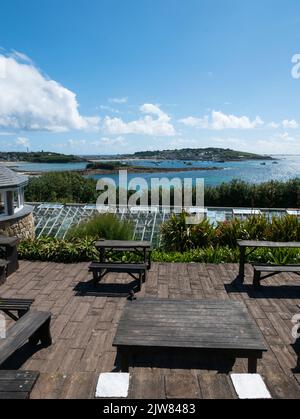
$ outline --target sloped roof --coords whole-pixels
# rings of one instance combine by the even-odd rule
[[[20,174],[10,169],[4,165],[0,163],[0,189],[12,188],[21,186],[26,185],[28,181],[28,177]]]

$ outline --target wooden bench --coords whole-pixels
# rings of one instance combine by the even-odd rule
[[[5,338],[0,340],[0,366],[16,351],[28,341],[35,346],[40,342],[44,347],[50,346],[52,342],[50,330],[51,313],[47,312],[29,311],[8,329]]]
[[[7,275],[7,271],[8,261],[6,260],[0,259],[0,285],[4,283],[6,279]]]
[[[0,298],[0,310],[6,314],[11,318],[16,321],[24,315],[29,311],[31,306],[34,301],[33,299],[12,299]],[[17,312],[18,317],[17,317],[12,313],[13,311]]]
[[[0,371],[0,400],[5,399],[29,399],[32,390],[39,376],[39,372],[25,371],[14,371],[7,370],[3,371]]]
[[[295,273],[299,275],[300,273],[300,265],[284,265],[286,266],[279,265],[263,264],[259,265],[253,264],[254,273],[253,282],[254,287],[258,288],[260,285],[261,280],[268,278],[281,273]],[[267,274],[262,277],[262,273],[266,273]]]
[[[242,284],[244,282],[245,272],[245,264],[247,261],[247,256],[251,255],[257,248],[261,248],[278,249],[282,248],[293,249],[300,248],[300,242],[278,242],[250,240],[238,240],[237,242],[240,252],[239,273],[238,278]],[[246,252],[247,248],[251,249],[247,254]]]
[[[141,289],[141,287],[143,282],[145,282],[147,277],[147,271],[148,267],[147,264],[121,263],[107,263],[105,262],[103,263],[93,262],[90,266],[88,271],[93,272],[93,276],[94,284],[97,284],[106,274],[111,273],[126,273],[130,275],[134,279],[139,281],[139,285]],[[138,274],[138,277],[134,276]]]

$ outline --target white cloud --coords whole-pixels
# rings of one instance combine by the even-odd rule
[[[233,115],[227,115],[221,112],[217,111],[212,111],[211,118],[210,122],[208,123],[210,128],[215,130],[232,129],[253,129],[259,126],[263,125],[263,122],[258,115],[252,122],[249,117],[245,116],[240,117]]]
[[[288,132],[284,132],[286,133],[279,134],[278,137],[279,138],[286,141],[295,141],[295,139],[294,138],[290,136]]]
[[[261,154],[273,155],[280,154],[296,154],[300,153],[300,145],[299,138],[290,136],[287,132],[283,133],[276,133],[268,137],[255,137],[251,138],[231,137],[216,137],[210,139],[211,146],[220,146],[223,148],[231,148],[237,150],[246,151]]]
[[[103,122],[103,130],[107,133],[113,135],[135,134],[155,136],[172,136],[176,135],[176,130],[170,121],[170,117],[160,109],[157,105],[149,104],[145,104],[140,108],[140,112],[147,115],[139,119],[127,123],[120,118],[111,118],[106,116]],[[156,118],[152,118],[154,114]]]
[[[201,127],[203,124],[203,119],[198,118],[190,116],[190,117],[183,118],[178,121],[180,123],[184,124],[185,126],[192,127]]]
[[[110,98],[107,100],[111,103],[120,104],[124,104],[128,102],[128,97],[122,97],[118,98]]]
[[[297,129],[299,126],[298,122],[295,120],[284,120],[283,122],[282,120],[282,124],[283,128],[288,129]]]
[[[10,56],[6,55],[0,54],[0,68],[2,68],[2,77],[0,77],[0,129],[9,129],[31,131],[39,131],[64,132],[72,129],[81,130],[96,130],[99,123],[99,117],[83,117],[79,112],[77,99],[75,94],[57,82],[48,78],[39,71],[33,64],[28,57],[20,53],[13,52]]]
[[[249,129],[253,129],[263,125],[264,123],[260,117],[258,116],[253,120],[246,116],[242,116],[228,115],[222,112],[218,111],[212,111],[210,116],[206,116],[202,118],[189,117],[179,120],[179,122],[187,126],[203,128],[204,129],[218,130],[233,129],[240,129],[244,130]]]
[[[268,122],[267,127],[270,128],[275,129],[280,127],[280,124],[277,123],[273,121],[269,123]]]
[[[22,146],[26,148],[30,146],[30,140],[28,138],[22,137],[18,137],[16,140],[16,144],[20,146]]]
[[[87,143],[85,139],[80,140],[80,139],[78,140],[70,139],[67,141],[67,145],[72,148],[75,147],[83,146]]]

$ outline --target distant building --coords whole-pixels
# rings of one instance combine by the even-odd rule
[[[27,238],[34,237],[33,207],[24,204],[24,189],[28,182],[28,178],[25,176],[17,173],[0,163],[0,234],[22,238]]]

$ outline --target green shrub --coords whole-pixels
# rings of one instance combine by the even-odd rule
[[[49,237],[31,240],[33,239],[23,240],[19,246],[19,253],[20,259],[31,260],[48,261],[60,263],[75,263],[99,260],[99,254],[94,245],[94,240],[90,239],[82,239],[62,240]],[[228,247],[211,247],[199,249],[194,249],[183,252],[167,252],[160,249],[154,250],[152,254],[152,262],[184,263],[237,263],[239,260],[239,253],[238,249],[234,249]],[[296,249],[258,249],[252,253],[249,259],[250,262],[283,264],[300,264],[300,252]],[[122,261],[134,262],[137,257],[131,253],[124,253],[122,257]],[[120,255],[111,251],[107,256],[110,261],[119,260]]]
[[[224,207],[229,207],[274,208],[296,208],[300,207],[300,178],[295,178],[285,182],[277,181],[271,181],[258,184],[251,184],[240,180],[236,180],[216,186],[206,187],[205,190],[205,202],[207,206]]]
[[[25,189],[25,198],[27,202],[49,202],[72,203],[95,203],[97,199],[96,181],[92,179],[86,179],[81,174],[74,172],[50,172],[37,177],[30,177],[28,185]]]
[[[166,222],[161,225],[161,229],[162,245],[170,251],[178,251],[183,252],[188,249],[192,247],[192,243],[190,235],[190,227],[186,223],[186,215],[183,213],[179,214],[175,214],[171,215],[170,219]]]
[[[237,249],[235,250],[229,248],[229,247],[218,248],[208,247],[210,248],[196,249],[190,250],[182,253],[180,252],[166,252],[162,250],[157,250],[153,252],[152,258],[154,262],[182,263],[211,263],[215,264],[226,263],[234,263],[238,262],[239,258],[239,253]]]
[[[238,219],[234,219],[230,221],[219,222],[216,228],[212,227],[206,219],[197,225],[187,225],[184,214],[174,215],[161,226],[162,242],[163,248],[167,251],[176,251],[183,252],[188,250],[206,247],[225,247],[236,248],[238,239],[251,240],[288,241],[300,241],[300,221],[297,217],[288,215],[283,217],[273,217],[271,222],[265,216],[253,216],[244,221]]]
[[[95,260],[100,256],[94,246],[94,240],[86,238],[84,239],[62,240],[51,237],[46,238],[22,240],[19,246],[19,255],[21,259],[31,260],[48,261],[66,263],[79,262]]]
[[[102,238],[110,240],[131,240],[133,236],[133,224],[129,221],[122,221],[117,218],[114,214],[99,214],[86,221],[81,222],[79,225],[74,227],[70,229],[67,235],[67,239],[78,238],[83,238],[87,237],[92,238],[96,240]]]
[[[267,226],[267,230],[266,235],[267,239],[273,241],[300,241],[300,223],[299,219],[295,216],[287,216],[283,217],[273,217],[272,222]]]
[[[300,208],[300,177],[283,182],[277,181],[272,181],[259,184],[252,184],[240,180],[236,180],[216,186],[209,186],[205,188],[205,204],[209,207],[227,207],[276,208]],[[25,191],[25,197],[28,202],[91,203],[95,203],[98,195],[96,189],[96,180],[83,177],[80,173],[72,172],[53,172],[30,178],[28,186]],[[124,167],[123,163],[119,162],[105,162],[95,164],[110,171]],[[196,190],[193,187],[193,196],[195,201]],[[132,195],[133,191],[129,191],[128,196]],[[173,189],[170,196],[174,195]]]
[[[245,239],[246,233],[243,228],[243,224],[239,219],[234,219],[230,221],[219,222],[215,231],[215,242],[221,246],[228,246],[232,248],[236,247],[238,239]]]
[[[215,233],[214,228],[206,218],[196,225],[190,225],[186,224],[186,214],[182,213],[180,214],[173,214],[168,221],[161,225],[162,245],[163,247],[170,251],[178,251],[182,252],[193,249],[210,246],[214,241]]]

